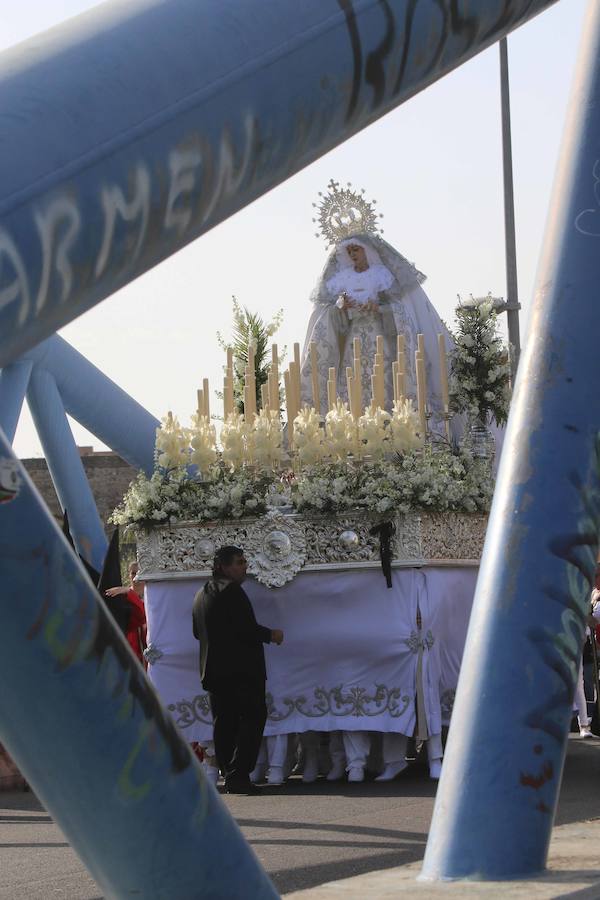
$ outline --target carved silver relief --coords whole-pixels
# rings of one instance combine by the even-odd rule
[[[272,512],[253,522],[248,528],[244,545],[244,549],[248,563],[248,572],[256,577],[258,581],[269,587],[279,587],[291,580],[303,566],[306,558],[306,541],[304,529],[294,516],[286,516],[276,512]]]
[[[183,522],[168,526],[159,526],[150,532],[140,532],[137,537],[140,577],[149,580],[167,580],[171,578],[204,577],[210,575],[215,549],[226,544],[242,547],[249,562],[248,570],[260,582],[270,587],[278,587],[289,581],[302,569],[317,571],[323,568],[378,567],[380,563],[379,537],[369,531],[380,519],[359,510],[335,517],[293,514],[276,509],[259,518],[209,523]],[[392,538],[392,565],[423,564],[429,561],[479,560],[481,554],[487,521],[486,515],[446,513],[399,516],[395,520],[396,531]]]

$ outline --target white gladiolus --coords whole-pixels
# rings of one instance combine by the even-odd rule
[[[412,400],[408,399],[402,399],[394,403],[391,421],[392,446],[395,451],[403,453],[418,448],[422,443],[422,439],[419,435],[420,423],[418,414],[414,408]]]
[[[255,418],[253,429],[253,455],[257,464],[265,468],[269,468],[280,463],[282,456],[282,432],[280,419],[277,411],[270,411],[262,410]]]
[[[244,418],[241,414],[235,412],[228,415],[223,425],[220,436],[222,449],[222,456],[224,463],[234,469],[240,468],[243,464],[245,460],[245,450],[247,427]]]
[[[191,458],[191,462],[196,465],[201,473],[206,473],[209,469],[217,460],[216,437],[216,431],[214,426],[207,417],[196,412],[192,417],[192,426],[189,433],[192,450]]]
[[[161,420],[161,425],[156,431],[155,449],[156,449],[158,465],[166,469],[176,468],[187,465],[189,461],[189,431],[181,426],[176,416],[170,413]]]
[[[326,452],[338,460],[345,460],[349,454],[356,450],[356,430],[353,417],[348,408],[348,404],[338,400],[334,408],[328,412],[325,419],[326,429]]]
[[[360,417],[358,421],[360,448],[361,452],[371,456],[375,459],[381,458],[389,448],[390,440],[389,424],[391,419],[389,413],[379,407],[370,406],[365,411],[364,415]]]
[[[298,454],[298,459],[301,466],[317,464],[323,457],[324,451],[323,436],[324,433],[320,426],[320,419],[314,408],[305,406],[296,417],[293,423],[294,446]]]

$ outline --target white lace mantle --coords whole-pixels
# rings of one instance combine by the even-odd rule
[[[365,271],[357,272],[353,267],[345,267],[328,280],[326,286],[328,291],[335,295],[345,292],[353,299],[360,304],[365,304],[370,300],[376,300],[378,293],[389,289],[394,281],[394,276],[383,264],[371,265]]]

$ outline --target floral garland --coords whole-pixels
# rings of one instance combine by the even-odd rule
[[[156,433],[156,471],[149,477],[141,473],[130,486],[121,504],[112,515],[113,523],[147,528],[177,521],[231,519],[263,515],[272,505],[285,505],[301,512],[335,513],[358,508],[377,515],[403,514],[419,509],[441,512],[448,510],[472,512],[489,509],[493,484],[488,465],[465,452],[442,445],[423,444],[418,434],[419,420],[410,400],[396,403],[391,414],[370,405],[356,422],[345,403],[338,402],[325,418],[324,429],[315,410],[305,407],[293,421],[294,451],[291,461],[294,471],[285,471],[281,422],[277,412],[261,411],[250,424],[237,412],[226,417],[220,436],[222,451],[218,452],[215,429],[206,415],[195,414],[188,429],[169,413]]]
[[[490,296],[483,301],[460,304],[456,310],[457,329],[454,333],[455,347],[451,355],[450,411],[454,413],[465,413],[470,421],[488,425],[492,417],[499,426],[506,422],[510,399],[510,369],[507,351],[497,333],[497,317],[492,300]]]

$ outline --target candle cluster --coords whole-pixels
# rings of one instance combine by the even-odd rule
[[[283,375],[288,450],[300,465],[309,465],[325,458],[379,456],[386,452],[412,449],[424,440],[427,434],[429,418],[427,372],[424,335],[418,334],[414,363],[417,399],[416,410],[407,395],[407,352],[405,335],[397,335],[395,359],[392,364],[393,406],[386,412],[384,337],[376,336],[376,351],[371,378],[371,397],[363,397],[363,362],[360,339],[353,340],[353,365],[346,368],[347,403],[338,396],[338,371],[329,367],[325,398],[321,397],[319,375],[319,353],[316,343],[310,343],[308,351],[312,406],[301,401],[300,346],[294,343],[293,357]],[[222,461],[233,470],[244,465],[278,466],[283,458],[283,431],[280,417],[281,379],[277,344],[272,344],[270,369],[266,383],[260,386],[260,411],[257,407],[255,347],[249,344],[242,388],[244,413],[239,413],[235,407],[233,350],[228,347],[223,386],[223,426],[221,431]],[[189,430],[184,430],[169,413],[156,442],[162,464],[183,460],[185,439],[191,444],[192,461],[203,472],[217,460],[216,428],[210,424],[209,379],[203,379],[203,387],[198,392],[198,408]],[[449,395],[446,338],[440,333],[438,340],[441,396],[447,434],[449,438]]]

